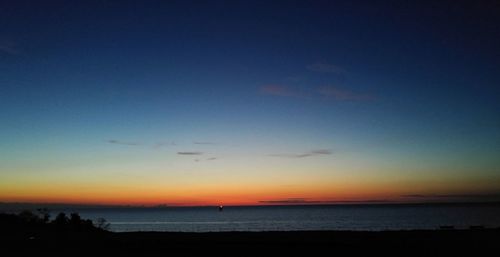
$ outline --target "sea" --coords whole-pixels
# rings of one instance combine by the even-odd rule
[[[53,210],[51,215],[56,216],[58,211],[73,212],[78,212],[82,218],[96,220],[103,217],[110,225],[109,230],[117,232],[146,231],[192,232],[250,231],[308,231],[327,230],[372,231],[438,229],[451,226],[456,229],[467,229],[473,226],[477,228],[500,228],[500,204],[495,204],[376,204],[354,205],[318,205],[296,206],[225,206],[221,212],[218,207],[172,207],[150,208],[127,207],[113,208],[77,208],[62,210]]]

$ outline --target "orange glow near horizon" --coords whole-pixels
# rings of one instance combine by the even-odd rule
[[[326,182],[317,182],[309,185],[281,186],[252,184],[210,185],[199,185],[173,188],[157,186],[129,186],[119,185],[101,186],[97,185],[89,186],[75,184],[59,185],[50,185],[38,184],[24,187],[3,185],[0,191],[0,202],[56,203],[79,204],[152,206],[157,205],[177,206],[234,205],[260,205],[338,203],[387,202],[414,202],[414,200],[400,196],[415,193],[407,188],[418,189],[419,194],[435,194],[460,193],[471,187],[468,183],[461,183],[457,181],[446,187],[442,186],[440,181],[407,182],[397,181],[379,181],[351,182],[347,181],[337,182],[328,181]],[[494,189],[495,181],[476,181],[477,188],[489,188]],[[481,191],[469,191],[469,193],[482,193]]]

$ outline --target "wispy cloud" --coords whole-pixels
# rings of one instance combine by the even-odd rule
[[[307,198],[287,198],[285,199],[266,200],[262,200],[258,202],[262,203],[281,204],[297,204],[312,203],[316,203],[325,202],[323,201],[308,200]]]
[[[311,154],[316,155],[328,155],[333,153],[329,150],[325,149],[320,149],[318,150],[314,150],[310,152]]]
[[[269,84],[259,88],[262,94],[285,97],[296,97],[312,99],[318,99],[322,97],[327,99],[339,101],[366,101],[377,100],[374,95],[362,92],[356,92],[348,89],[331,86],[316,87],[307,91],[303,91],[289,86],[278,84]],[[323,73],[342,74],[346,73],[345,69],[335,65],[320,62],[312,64],[306,66],[307,70]]]
[[[107,140],[108,143],[113,144],[123,145],[132,146],[137,146],[141,145],[141,143],[128,141],[123,141],[117,140],[111,139],[113,140]]]
[[[198,158],[192,160],[195,162],[199,162],[208,161],[212,161],[218,159],[215,157],[209,157],[211,158],[202,159]],[[195,154],[186,154],[189,155],[197,155]]]
[[[283,97],[290,97],[306,99],[319,99],[321,98],[330,100],[341,101],[369,101],[376,100],[376,97],[372,94],[357,92],[348,89],[331,86],[325,86],[316,88],[309,92],[305,92],[288,86],[280,85],[266,85],[260,88],[260,93],[267,95]]]
[[[170,146],[174,146],[178,145],[174,142],[159,142],[155,144],[154,143],[153,148],[157,149]]]
[[[401,195],[401,197],[405,198],[426,199],[500,199],[500,194],[408,194],[406,195]]]
[[[310,156],[310,154],[269,154],[269,156],[273,157],[277,157],[292,158],[301,158]]]
[[[259,201],[259,203],[272,204],[333,204],[366,203],[384,203],[391,202],[388,200],[382,199],[378,199],[356,200],[340,200],[342,201],[336,200],[312,200],[308,198],[284,198],[286,199],[264,200]]]
[[[311,71],[323,73],[343,74],[347,73],[346,72],[346,70],[340,67],[339,66],[321,62],[317,62],[306,66],[307,69]]]
[[[367,101],[374,100],[377,98],[371,94],[359,93],[346,89],[342,89],[337,87],[331,86],[324,86],[326,87],[321,87],[318,91],[318,93],[324,97],[331,99],[342,101]]]
[[[194,141],[193,144],[200,145],[213,145],[217,144],[215,142],[203,141]]]
[[[304,95],[303,93],[299,91],[284,85],[269,84],[262,87],[261,86],[260,92],[263,94],[276,96],[289,97],[303,97]]]
[[[185,151],[181,152],[177,152],[178,155],[203,155],[203,152],[189,151]]]
[[[325,149],[321,149],[319,150],[314,150],[309,152],[301,153],[287,153],[273,154],[269,154],[269,156],[274,157],[293,158],[301,158],[313,156],[324,155],[329,155],[333,153],[329,150]]]

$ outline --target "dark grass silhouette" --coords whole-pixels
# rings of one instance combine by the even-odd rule
[[[19,214],[0,214],[0,255],[5,256],[168,256],[257,256],[262,255],[285,256],[312,256],[319,255],[326,256],[344,254],[370,254],[381,253],[385,255],[409,256],[435,256],[457,254],[481,255],[500,251],[500,229],[438,230],[416,231],[357,232],[351,231],[307,231],[285,232],[228,232],[194,233],[146,232],[115,233],[102,229],[109,225],[103,220],[95,222],[83,219],[76,213],[67,216],[62,212],[51,221],[47,213],[23,212]]]

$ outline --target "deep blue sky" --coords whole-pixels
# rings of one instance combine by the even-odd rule
[[[120,158],[136,160],[141,170],[149,162],[161,167],[161,156],[194,169],[206,169],[202,166],[192,167],[182,161],[199,162],[200,158],[185,158],[181,152],[203,153],[203,158],[235,159],[216,168],[233,170],[259,162],[268,163],[260,168],[284,170],[289,166],[275,168],[273,156],[286,163],[298,156],[306,156],[304,163],[287,165],[303,167],[301,178],[318,162],[325,171],[342,162],[341,168],[354,171],[373,169],[373,177],[381,170],[393,172],[381,176],[398,177],[402,169],[415,171],[409,178],[422,176],[428,180],[438,177],[479,178],[497,183],[484,190],[499,190],[500,111],[500,7],[496,1],[424,1],[417,3],[400,1],[195,1],[0,1],[0,170],[11,183],[20,183],[13,174],[27,173],[42,166],[42,176],[51,177],[54,167],[70,174],[83,163],[96,162],[100,169],[120,169]],[[131,149],[145,146],[167,152],[138,153]],[[106,165],[97,160],[99,156],[108,156]],[[356,166],[360,158],[368,163],[360,168]],[[310,175],[320,178],[331,176],[322,173]],[[328,160],[310,160],[320,155]]]

